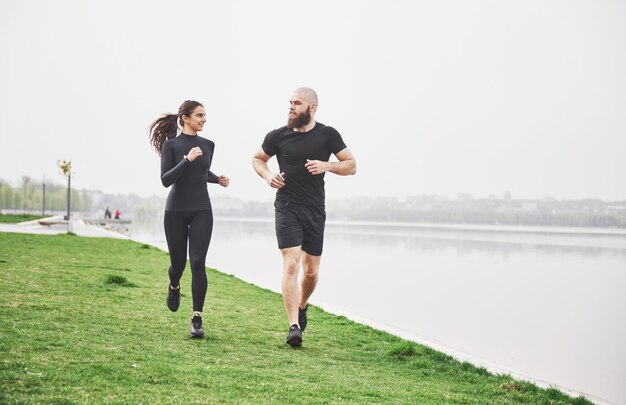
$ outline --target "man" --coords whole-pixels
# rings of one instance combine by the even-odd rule
[[[300,347],[302,343],[302,334],[307,324],[308,300],[316,287],[322,250],[326,215],[325,208],[324,173],[329,172],[341,175],[353,175],[356,171],[356,161],[336,129],[314,121],[318,103],[317,94],[310,88],[297,88],[291,97],[287,125],[269,132],[252,160],[254,169],[272,188],[276,188],[275,213],[275,223],[278,246],[283,256],[282,296],[290,327],[286,342],[293,347]],[[279,174],[269,171],[267,161],[276,154],[279,167]],[[303,276],[299,287],[297,280],[301,264],[303,269]],[[339,162],[329,162],[330,154],[335,155]]]

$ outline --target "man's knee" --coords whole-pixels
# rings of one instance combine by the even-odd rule
[[[299,271],[300,265],[301,254],[299,249],[292,248],[282,249],[283,257],[283,268],[286,275],[293,276],[297,276]]]
[[[311,284],[312,283],[317,283],[319,273],[317,272],[308,271],[303,273],[303,282]]]
[[[294,259],[284,259],[284,266],[283,264],[284,271],[287,275],[292,276],[297,276],[297,275],[299,271],[299,262]]]
[[[319,256],[313,256],[305,253],[303,256],[302,263],[304,276],[308,278],[315,279],[318,277],[320,263],[321,257]]]
[[[307,266],[303,265],[303,276],[307,278],[308,279],[315,280],[318,278],[319,270],[319,266]]]

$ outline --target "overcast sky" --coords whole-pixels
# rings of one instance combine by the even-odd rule
[[[57,159],[73,161],[75,187],[109,192],[166,195],[159,178],[159,158],[149,145],[147,127],[160,113],[176,112],[183,99],[196,99],[205,105],[208,121],[200,135],[216,142],[212,171],[231,177],[231,186],[224,190],[211,184],[210,192],[263,201],[271,199],[274,192],[252,171],[251,160],[267,131],[285,125],[291,92],[298,86],[314,87],[319,96],[318,121],[337,128],[358,161],[358,175],[350,177],[327,176],[327,197],[435,194],[453,197],[462,192],[484,197],[510,192],[514,198],[581,198],[626,200],[626,1],[332,1],[136,1],[0,0],[0,177],[17,185],[22,175],[64,182],[56,166]]]

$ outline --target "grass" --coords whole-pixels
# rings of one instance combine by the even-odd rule
[[[316,403],[431,403],[483,404],[488,403],[589,404],[585,398],[570,398],[556,389],[544,389],[456,361],[447,355],[331,314],[311,305],[303,349],[295,350],[285,344],[287,325],[280,296],[214,270],[208,270],[209,289],[205,306],[205,340],[193,340],[188,337],[191,314],[190,273],[187,269],[182,281],[183,294],[180,311],[173,313],[166,309],[168,255],[156,248],[126,240],[87,238],[64,234],[54,236],[0,233],[0,283],[4,287],[0,299],[0,403],[68,403],[81,404],[104,403]]]
[[[0,223],[17,223],[34,220],[43,218],[42,216],[26,214],[0,214]]]

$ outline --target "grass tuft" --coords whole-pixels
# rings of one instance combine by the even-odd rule
[[[520,392],[524,392],[526,391],[526,387],[521,383],[516,381],[510,381],[512,382],[507,382],[500,384],[500,387],[504,389],[509,391]]]
[[[42,216],[26,214],[0,214],[0,223],[17,223],[34,220],[43,218]]]
[[[482,367],[478,367],[468,362],[464,362],[461,364],[461,368],[465,371],[471,373],[473,373],[484,376],[490,375],[489,371],[486,368]]]
[[[118,285],[128,287],[134,287],[135,285],[127,280],[127,278],[123,276],[111,274],[107,274],[105,278],[105,283],[108,284]]]
[[[388,354],[396,358],[400,359],[404,359],[416,356],[418,353],[418,348],[415,343],[406,341],[396,343],[392,344],[387,350]]]

